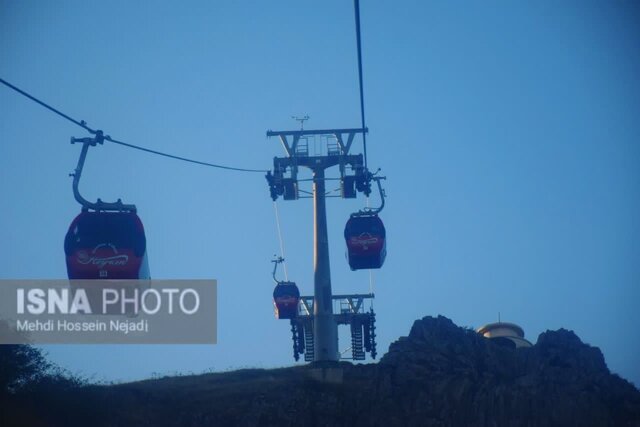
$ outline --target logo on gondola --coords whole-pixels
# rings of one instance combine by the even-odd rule
[[[299,300],[299,299],[293,296],[283,296],[275,298],[276,305],[277,304],[281,304],[286,306],[291,305],[297,305]]]
[[[361,246],[365,251],[371,245],[378,244],[379,238],[372,235],[368,233],[364,233],[359,236],[354,236],[350,238],[350,243],[355,246]]]
[[[89,254],[85,251],[78,251],[77,260],[80,264],[87,265],[95,265],[103,269],[106,266],[123,266],[127,264],[129,257],[125,254],[119,254],[117,248],[111,244],[98,244]],[[111,249],[114,255],[105,257],[96,255],[97,251],[103,247],[107,247]]]

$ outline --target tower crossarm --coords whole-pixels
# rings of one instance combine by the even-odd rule
[[[368,132],[368,128],[347,128],[345,129],[306,130],[282,131],[267,131],[266,135],[269,137],[275,136],[279,137],[287,156],[292,157],[296,157],[296,149],[300,138],[304,136],[323,135],[331,135],[335,137],[341,150],[344,155],[348,154],[354,140],[356,134],[364,134]],[[292,140],[288,140],[290,136]],[[346,143],[344,142],[346,138]]]
[[[306,316],[310,316],[313,312],[313,301],[314,297],[312,296],[301,296],[300,299],[300,305],[299,309],[300,315]]]
[[[298,167],[307,167],[311,169],[325,169],[340,164],[350,165],[354,168],[362,167],[363,163],[363,157],[361,153],[356,155],[330,156],[288,157],[274,157],[274,170],[279,171],[283,171],[289,168],[295,169]]]

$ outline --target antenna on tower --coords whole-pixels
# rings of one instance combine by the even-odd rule
[[[291,118],[299,122],[300,124],[300,130],[304,130],[303,127],[305,121],[309,120],[310,117],[307,115],[305,115],[301,117],[297,116],[291,116]]]

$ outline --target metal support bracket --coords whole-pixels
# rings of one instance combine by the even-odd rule
[[[356,134],[363,134],[368,132],[368,128],[350,128],[346,129],[309,130],[287,131],[267,131],[267,137],[278,136],[280,139],[286,154],[290,157],[296,157],[296,150],[300,137],[312,135],[333,135],[337,140],[343,155],[347,155],[351,147]],[[345,145],[343,135],[347,135],[347,142]],[[287,137],[292,136],[291,146]]]
[[[77,138],[71,137],[71,144],[82,143],[83,145],[77,165],[76,169],[69,175],[73,177],[73,192],[75,200],[82,205],[84,211],[91,209],[98,211],[136,211],[136,206],[132,204],[125,204],[119,199],[115,202],[103,202],[99,197],[95,203],[87,201],[79,192],[79,184],[89,147],[104,143],[104,135],[101,130],[97,130],[94,137]]]
[[[381,203],[378,208],[365,208],[351,215],[352,217],[363,216],[374,214],[376,215],[380,213],[384,209],[385,205],[385,201],[386,193],[381,184],[381,180],[385,180],[387,177],[377,177],[373,176],[369,179],[376,182],[379,191]]]

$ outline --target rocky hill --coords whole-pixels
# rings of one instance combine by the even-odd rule
[[[394,342],[379,363],[366,365],[338,364],[343,380],[339,383],[319,382],[312,377],[319,372],[318,366],[303,366],[271,370],[250,370],[194,376],[166,378],[112,386],[92,386],[76,391],[67,410],[57,414],[60,425],[141,426],[477,426],[640,426],[640,391],[623,379],[610,373],[600,350],[583,343],[573,332],[563,329],[542,333],[533,347],[516,349],[485,338],[470,330],[458,327],[450,319],[440,316],[424,318],[415,322],[408,336]],[[57,425],[49,420],[45,425]]]

